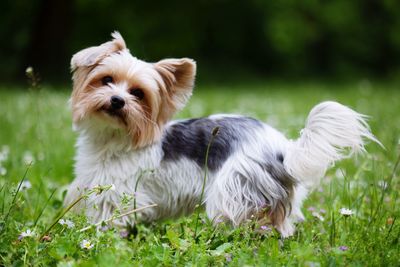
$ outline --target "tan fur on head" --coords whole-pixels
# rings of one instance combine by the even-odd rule
[[[194,79],[196,72],[196,63],[191,59],[183,58],[181,59],[168,59],[162,60],[154,64],[156,69],[160,74],[163,79],[165,88],[164,95],[163,111],[159,118],[160,122],[164,123],[170,119],[176,111],[181,110],[185,105],[192,94],[192,90],[187,90],[194,87]]]
[[[94,65],[107,56],[113,53],[121,50],[126,49],[126,44],[119,32],[116,31],[112,33],[113,40],[105,43],[99,46],[90,47],[82,50],[74,55],[71,60],[71,70],[73,71],[79,67],[89,67]]]
[[[122,37],[117,31],[112,34],[114,39],[99,46],[85,49],[74,55],[71,61],[71,68],[73,72],[73,90],[71,98],[74,125],[78,127],[95,119],[99,119],[108,127],[112,129],[124,129],[132,138],[134,147],[143,147],[160,139],[164,124],[179,110],[184,107],[191,95],[196,71],[196,65],[194,61],[187,58],[162,60],[156,63],[147,63],[132,56],[129,52]],[[120,110],[111,112],[110,100],[112,96],[119,96],[125,101],[125,105]],[[144,99],[139,99],[132,92],[138,89],[144,93]],[[103,79],[106,75],[112,78],[112,83],[104,84]]]

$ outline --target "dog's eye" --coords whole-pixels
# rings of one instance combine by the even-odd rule
[[[140,89],[131,89],[130,92],[130,94],[136,97],[140,100],[142,100],[144,97],[144,92]]]
[[[104,85],[108,85],[108,84],[113,82],[113,78],[110,76],[106,76],[102,78],[102,84]]]

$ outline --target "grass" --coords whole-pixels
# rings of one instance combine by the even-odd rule
[[[234,266],[250,265],[361,266],[400,266],[400,203],[398,195],[400,188],[399,170],[394,167],[399,155],[400,121],[400,91],[395,83],[375,83],[362,81],[351,83],[333,84],[308,82],[298,84],[282,82],[227,86],[199,86],[189,104],[177,117],[194,117],[217,113],[239,113],[252,116],[269,123],[284,132],[291,138],[296,138],[310,109],[317,103],[324,100],[337,100],[371,116],[370,122],[373,132],[385,146],[385,151],[375,144],[368,144],[369,155],[343,161],[334,166],[304,204],[305,222],[298,225],[296,235],[282,240],[277,232],[250,221],[239,228],[233,229],[222,223],[214,227],[201,211],[197,237],[194,237],[197,214],[172,221],[159,222],[148,225],[138,224],[135,235],[124,238],[118,229],[78,231],[88,225],[85,217],[68,213],[64,217],[74,223],[73,227],[59,224],[52,228],[45,241],[38,240],[62,210],[62,203],[66,185],[73,179],[73,163],[75,134],[71,128],[71,120],[67,102],[69,90],[56,91],[45,88],[39,91],[20,88],[1,88],[0,96],[0,266],[44,266],[48,265],[67,266],[111,266],[199,265]],[[352,216],[344,217],[338,212],[342,208],[348,208],[355,212]],[[80,248],[84,239],[90,242],[89,249]],[[21,238],[20,234],[29,230],[33,231],[32,235]],[[34,160],[30,167],[27,163]]]

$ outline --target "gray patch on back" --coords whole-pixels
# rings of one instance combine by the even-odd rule
[[[163,160],[167,161],[172,160],[177,160],[182,157],[186,157],[196,162],[200,167],[204,167],[207,147],[212,136],[212,132],[215,127],[219,127],[219,131],[212,144],[209,152],[207,166],[212,171],[219,169],[226,160],[235,150],[238,144],[247,140],[246,136],[263,127],[262,123],[254,119],[245,117],[222,117],[217,119],[209,118],[202,118],[179,121],[169,126],[166,131],[162,141],[162,147],[164,154]]]

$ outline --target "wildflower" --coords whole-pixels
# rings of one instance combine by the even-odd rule
[[[347,251],[348,249],[348,247],[346,246],[341,246],[340,245],[339,250],[343,251]]]
[[[313,213],[312,211],[312,216],[313,216],[320,220],[320,221],[324,221],[324,217],[317,212],[315,210]]]
[[[80,245],[82,249],[84,249],[88,250],[92,248],[93,248],[93,246],[95,245],[91,244],[91,242],[85,239],[83,240],[82,241]]]
[[[23,238],[30,237],[34,236],[35,233],[29,229],[25,230],[27,231],[21,233],[18,238],[18,240],[22,240]]]
[[[29,67],[27,67],[25,71],[26,73],[26,75],[31,76],[33,73],[33,69],[30,65]]]
[[[386,190],[388,187],[388,183],[386,181],[382,180],[381,180],[379,181],[378,182],[378,186],[384,190]]]
[[[22,182],[21,186],[21,190],[26,190],[31,188],[32,186],[31,182],[28,180],[26,180]]]
[[[61,219],[59,222],[59,224],[67,226],[67,228],[71,228],[70,229],[75,227],[74,223],[70,220],[66,219],[68,220]]]
[[[93,187],[92,191],[96,193],[96,195],[100,195],[101,194],[105,191],[112,190],[114,191],[115,189],[115,185],[113,184],[109,184],[111,185],[100,185]]]
[[[353,211],[350,209],[345,208],[341,208],[340,210],[340,214],[344,216],[349,216],[353,215]]]
[[[260,228],[265,231],[271,231],[271,228],[265,225],[262,225]]]
[[[129,231],[123,230],[124,231],[120,231],[120,237],[123,238],[127,238],[129,235]]]
[[[325,214],[326,212],[326,210],[321,208],[320,210],[320,214],[321,213]]]
[[[9,151],[9,147],[7,146],[3,146],[1,151],[0,152],[0,162],[6,161],[8,159]]]
[[[307,210],[312,212],[316,210],[315,207],[311,206],[308,208],[307,209]]]
[[[5,176],[7,173],[7,169],[1,166],[0,167],[0,176]]]
[[[227,262],[231,262],[232,260],[232,254],[228,253],[226,255],[225,253],[225,258]]]
[[[35,159],[33,155],[30,151],[26,151],[23,156],[23,161],[26,165],[33,164],[35,160]]]

